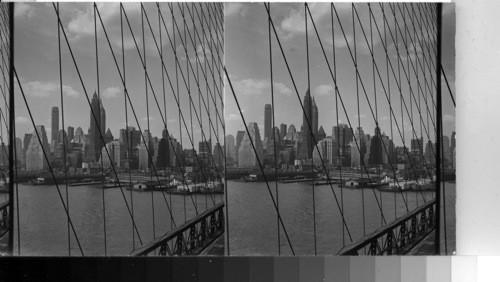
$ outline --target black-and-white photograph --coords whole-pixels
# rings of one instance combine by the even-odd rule
[[[455,29],[454,4],[443,4],[441,11],[436,4],[385,3],[292,3],[228,3],[225,7],[225,62],[228,78],[225,88],[227,205],[228,211],[227,249],[233,255],[364,255],[453,254],[455,246],[455,113],[454,99],[455,55],[454,49]]]
[[[0,193],[0,253],[15,256],[261,256],[388,255],[452,255],[455,251],[456,146],[455,109],[455,4],[426,3],[26,3],[0,4],[0,91],[1,182]]]

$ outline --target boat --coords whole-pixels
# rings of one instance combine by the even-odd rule
[[[43,178],[39,177],[39,178],[34,179],[31,181],[32,185],[42,185],[46,184],[46,180]]]

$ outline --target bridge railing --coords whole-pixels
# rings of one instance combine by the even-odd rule
[[[224,216],[223,212],[224,204],[221,203],[202,213],[188,221],[178,228],[169,232],[162,236],[152,241],[146,245],[133,251],[130,256],[147,256],[153,254],[164,256],[198,255],[207,247],[224,233]]]
[[[9,214],[9,210],[10,202],[9,201],[2,203],[0,206],[0,238],[4,236],[9,230],[9,225],[10,221]]]
[[[341,255],[358,255],[363,254],[364,250],[368,248],[366,255],[403,255],[407,253],[419,242],[436,229],[436,201],[432,200],[409,213],[397,219],[391,223],[378,229],[374,232],[362,238],[358,241],[352,244],[345,246],[340,252]]]

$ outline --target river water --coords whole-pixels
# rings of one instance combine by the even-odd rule
[[[278,235],[277,214],[265,183],[256,183],[234,182],[230,181],[228,185],[229,219],[229,244],[231,255],[278,255]],[[342,189],[334,185],[333,189],[341,206],[343,202],[345,218],[351,237],[355,241],[380,227],[382,222],[381,213],[375,198],[375,192],[379,200],[386,222],[390,222],[399,216],[404,215],[407,211],[401,193],[385,192],[369,189]],[[282,184],[278,183],[279,208],[282,219],[295,253],[299,255],[314,255],[313,193],[312,186],[304,183],[296,183]],[[318,255],[330,255],[335,254],[346,244],[350,242],[347,230],[343,231],[340,213],[330,186],[315,186],[316,234],[316,249]],[[455,251],[455,183],[446,183],[446,217],[448,253]],[[410,211],[423,204],[427,200],[434,198],[434,192],[404,192],[403,195]],[[291,250],[281,225],[280,227],[280,243],[282,255],[292,255]],[[275,183],[270,183],[269,188],[276,199]],[[444,253],[444,234],[441,246]],[[363,201],[365,222],[363,225]]]
[[[249,183],[228,181],[229,221],[229,248],[231,255],[278,255],[277,216],[265,183]],[[20,247],[21,255],[54,256],[68,256],[67,218],[55,186],[33,186],[19,184]],[[196,215],[195,204],[200,213],[214,205],[210,195],[193,195],[193,197],[181,195],[171,195],[154,192],[132,192],[134,216],[143,244],[153,239],[153,211],[152,207],[154,202],[155,231],[156,237],[170,230],[172,225],[166,203],[171,204],[174,221],[178,226]],[[312,188],[307,184],[299,183],[278,184],[279,194],[279,209],[295,253],[302,255],[314,255],[313,213]],[[68,187],[70,215],[83,250],[86,256],[100,256],[105,255],[103,217],[103,190],[90,186]],[[336,254],[344,244],[350,242],[347,231],[342,229],[340,213],[330,186],[316,186],[315,190],[317,249],[319,255]],[[123,197],[131,204],[131,192],[124,189],[122,194],[119,188],[104,189],[106,215],[107,255],[128,255],[133,249],[132,222]],[[354,241],[361,238],[364,233],[369,233],[381,226],[382,220],[372,189],[357,190],[334,187],[339,203],[344,205],[345,217],[349,231]],[[374,190],[378,198],[382,195],[381,204],[385,219],[389,222],[407,212],[401,194]],[[447,234],[448,254],[455,250],[455,183],[446,183]],[[432,192],[419,193],[409,192],[403,194],[410,210],[424,203],[423,196],[428,200],[434,196]],[[281,251],[283,255],[291,254],[282,226],[280,227]],[[80,255],[75,236],[71,234],[71,255]],[[223,195],[213,195],[215,203],[223,202]],[[275,183],[270,183],[271,190],[275,198]],[[60,185],[62,195],[65,200],[65,185]],[[141,245],[135,233],[135,248]],[[15,250],[17,255],[17,232],[15,232]],[[363,226],[363,196],[364,202],[365,223]],[[7,194],[0,194],[0,199],[6,200]],[[17,220],[14,229],[17,231]]]
[[[118,188],[114,188],[102,190],[92,186],[80,186],[76,187],[68,187],[70,216],[84,252],[85,256],[101,256],[105,254],[104,241],[103,196],[104,191],[106,215],[107,255],[128,255],[133,249],[132,221],[125,204],[124,195],[131,208],[131,193],[123,188],[124,197]],[[55,186],[33,186],[19,184],[20,245],[21,249],[21,255],[54,256],[68,256],[68,243],[67,218]],[[154,204],[155,232],[157,237],[171,230],[170,214],[167,208],[166,201],[172,208],[172,212],[175,224],[179,226],[196,215],[195,204],[200,213],[214,205],[210,195],[198,194],[191,196],[165,194],[165,199],[160,191],[152,192],[132,192],[134,217],[142,242],[147,243],[153,239],[153,202]],[[80,251],[76,242],[75,236],[71,234],[71,255],[80,255]],[[216,203],[222,202],[223,194],[211,195]],[[62,196],[66,199],[65,186],[60,184]],[[140,247],[140,241],[135,233],[135,247]],[[15,245],[14,250],[17,255],[17,232],[14,237]],[[4,201],[7,197],[4,193],[1,197]],[[17,220],[14,227],[17,230]]]

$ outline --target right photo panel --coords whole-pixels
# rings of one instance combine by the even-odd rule
[[[226,3],[224,9],[225,97],[224,101],[225,139],[225,203],[226,207],[225,254],[233,255],[452,255],[455,250],[455,170],[456,166],[455,91],[455,8],[454,4],[401,3]]]

